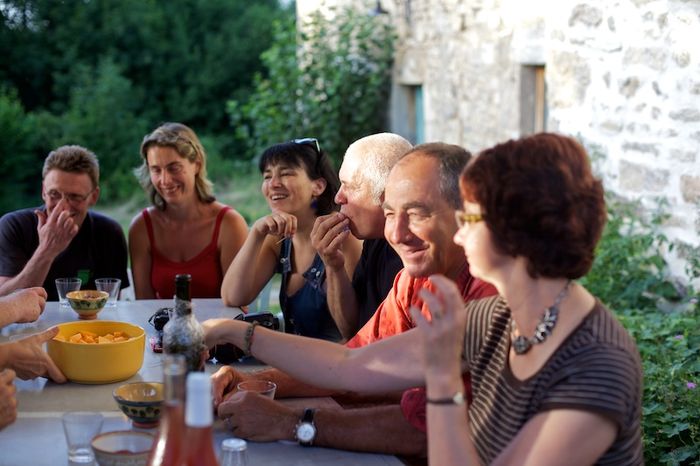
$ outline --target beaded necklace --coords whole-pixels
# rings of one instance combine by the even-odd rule
[[[563,288],[556,297],[554,303],[549,307],[544,310],[544,313],[537,325],[533,336],[529,338],[522,336],[524,335],[515,336],[517,329],[515,319],[511,319],[511,339],[514,350],[517,355],[521,355],[526,353],[531,349],[533,345],[541,343],[550,335],[557,322],[559,310],[559,306],[567,294],[572,280],[568,280]]]

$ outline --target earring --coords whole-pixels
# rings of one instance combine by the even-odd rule
[[[310,206],[313,210],[318,210],[318,199],[315,197],[313,197],[311,201]]]

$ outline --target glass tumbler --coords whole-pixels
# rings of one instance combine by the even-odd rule
[[[247,449],[247,443],[245,440],[238,438],[229,438],[222,441],[221,448],[222,453],[221,455],[220,462],[221,466],[248,466]]]

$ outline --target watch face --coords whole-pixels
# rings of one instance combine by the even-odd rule
[[[308,442],[312,441],[315,435],[316,431],[315,427],[309,423],[301,423],[298,427],[296,433],[297,437],[300,442]]]

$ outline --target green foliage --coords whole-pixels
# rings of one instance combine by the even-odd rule
[[[131,195],[135,181],[131,170],[141,162],[139,151],[140,142],[148,128],[147,122],[136,114],[138,103],[141,99],[140,93],[134,89],[130,81],[122,75],[118,66],[109,58],[99,63],[95,69],[83,66],[78,68],[75,85],[72,87],[68,110],[54,121],[56,137],[51,139],[51,146],[55,147],[66,144],[79,144],[89,148],[96,153],[100,161],[102,190],[101,195],[105,201],[124,199]]]
[[[261,56],[268,76],[257,75],[255,79],[255,91],[246,101],[232,100],[228,103],[228,111],[235,129],[238,142],[247,158],[252,159],[270,145],[297,137],[317,137],[326,152],[339,162],[348,144],[361,137],[382,130],[385,122],[385,111],[390,81],[394,35],[390,25],[380,17],[371,17],[362,12],[349,8],[333,12],[335,16],[331,21],[316,13],[297,31],[294,21],[279,21],[274,24],[274,44]]]
[[[263,71],[260,55],[272,42],[272,20],[292,16],[292,10],[275,0],[150,0],[93,0],[89,1],[7,0],[0,3],[0,88],[14,91],[2,91],[0,102],[5,118],[14,113],[12,125],[2,127],[24,137],[10,137],[3,163],[12,168],[23,167],[32,172],[32,177],[17,171],[15,189],[32,194],[32,203],[38,202],[41,161],[50,150],[63,143],[81,144],[93,150],[99,157],[102,169],[102,194],[106,201],[124,200],[141,190],[129,170],[140,163],[137,150],[145,133],[164,121],[179,121],[189,125],[201,136],[208,134],[220,141],[225,135],[229,141],[218,142],[222,155],[232,148],[225,101],[249,94],[255,73]],[[3,211],[27,205],[27,197],[17,196],[2,203]]]
[[[700,368],[700,328],[698,324],[700,312],[695,304],[688,312],[667,314],[652,310],[629,310],[618,313],[622,322],[636,340],[642,359],[644,370],[643,426],[646,464],[697,464],[700,459]]]
[[[35,143],[37,130],[37,120],[26,113],[17,96],[16,91],[0,88],[0,141],[0,172],[12,175],[5,178],[0,187],[0,211],[7,211],[40,203],[39,193],[40,189],[39,184],[42,161],[38,155]]]
[[[681,298],[678,291],[666,277],[666,262],[660,252],[666,247],[670,247],[668,240],[660,233],[658,227],[667,216],[660,210],[653,214],[651,219],[645,221],[639,204],[620,201],[613,198],[608,198],[608,221],[598,248],[593,268],[582,281],[584,285],[613,309],[647,308],[654,305],[659,298],[675,301]]]
[[[688,465],[700,462],[700,389],[693,384],[700,384],[700,335],[698,297],[693,290],[678,291],[672,282],[665,276],[666,265],[660,251],[669,244],[657,228],[664,217],[663,213],[657,213],[648,221],[638,213],[638,205],[611,200],[609,204],[609,220],[597,251],[596,261],[592,270],[581,282],[617,314],[623,324],[634,338],[640,351],[644,370],[643,428],[646,464]],[[676,308],[674,312],[663,312],[660,308]]]

